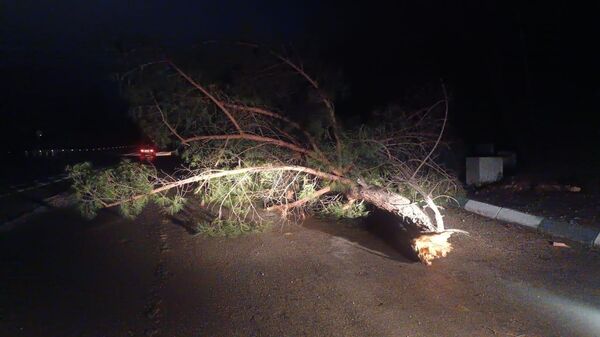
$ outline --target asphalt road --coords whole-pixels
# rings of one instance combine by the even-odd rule
[[[11,188],[28,186],[37,181],[45,181],[52,177],[64,174],[66,166],[85,161],[89,161],[98,166],[104,166],[111,165],[119,161],[122,155],[128,152],[129,149],[109,149],[111,150],[93,151],[61,152],[37,154],[37,155],[30,154],[26,157],[22,152],[7,154],[2,154],[2,165],[0,165],[0,192],[5,191]]]
[[[554,247],[538,234],[455,210],[448,211],[446,219],[449,227],[467,230],[471,235],[454,238],[455,249],[449,256],[427,267],[409,260],[395,244],[398,231],[381,223],[339,223],[309,220],[302,225],[277,226],[272,232],[229,239],[192,236],[174,220],[151,207],[135,220],[123,219],[112,211],[105,211],[92,221],[84,220],[73,209],[51,209],[32,216],[11,231],[0,234],[0,336],[513,336],[600,336],[600,254],[574,245],[570,248]]]

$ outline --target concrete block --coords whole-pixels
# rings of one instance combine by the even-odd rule
[[[517,156],[515,152],[513,151],[498,151],[497,156],[502,157],[503,161],[503,167],[504,171],[509,170],[515,170],[517,165]]]
[[[480,185],[499,181],[503,176],[503,161],[502,157],[466,157],[466,181],[467,185]]]
[[[495,147],[493,143],[487,143],[485,144],[476,144],[474,147],[474,155],[481,156],[494,156],[495,154]]]

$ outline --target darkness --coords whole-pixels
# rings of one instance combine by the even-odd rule
[[[148,39],[183,48],[204,39],[249,40],[277,45],[307,46],[318,50],[324,61],[342,68],[349,93],[338,105],[341,110],[362,113],[392,102],[401,102],[420,90],[427,94],[439,95],[439,90],[429,90],[444,79],[451,97],[451,122],[459,137],[469,144],[487,142],[533,155],[545,149],[570,154],[595,152],[600,139],[600,120],[598,109],[600,94],[597,38],[600,31],[596,16],[600,5],[567,4],[561,1],[505,2],[455,1],[415,1],[390,4],[376,2],[266,1],[101,1],[3,1],[0,8],[1,126],[1,140],[11,150],[50,145],[64,146],[107,145],[136,142],[141,136],[127,116],[127,103],[121,99],[111,75],[115,70],[114,42],[129,39]],[[43,144],[36,143],[35,130],[44,131]]]

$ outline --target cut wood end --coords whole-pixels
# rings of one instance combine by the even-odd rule
[[[427,265],[431,265],[434,259],[444,257],[453,250],[451,243],[447,241],[454,232],[442,232],[440,233],[430,233],[424,234],[412,240],[412,246],[418,257],[421,262]]]

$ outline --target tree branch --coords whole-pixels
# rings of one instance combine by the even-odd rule
[[[164,113],[155,97],[153,97],[154,102],[157,109],[160,112],[162,119],[163,122],[168,128],[183,144],[188,145],[184,138],[180,135],[178,133],[168,122]]]
[[[302,132],[319,158],[315,158],[321,161],[325,164],[332,167],[334,171],[339,172],[327,158],[319,147],[314,140],[312,136],[297,123],[280,114],[258,107],[252,107],[238,104],[226,103],[222,103],[226,106],[230,108],[249,112],[267,116],[277,119],[281,120],[287,123],[292,127]]]
[[[333,104],[325,95],[322,91],[317,82],[312,78],[300,67],[287,58],[284,57],[279,54],[275,53],[274,51],[270,51],[271,54],[285,63],[293,69],[307,81],[317,92],[321,100],[326,107],[328,111],[329,117],[332,124],[333,130],[333,134],[336,145],[338,160],[341,160],[341,142],[339,138],[339,131],[335,115],[335,110]]]
[[[267,211],[281,210],[286,211],[290,209],[300,207],[302,206],[311,200],[318,198],[323,195],[330,192],[332,187],[328,186],[316,191],[311,195],[301,199],[295,201],[289,204],[280,205],[274,206],[267,208]]]
[[[420,164],[414,172],[409,180],[411,180],[415,178],[418,172],[422,167],[429,159],[436,149],[440,142],[444,132],[448,117],[448,98],[446,88],[442,80],[442,88],[444,96],[445,105],[444,118],[441,130],[440,131],[436,141],[433,147],[426,157],[422,160]]]
[[[173,188],[189,184],[223,177],[227,176],[254,173],[281,171],[290,171],[309,174],[316,177],[332,181],[337,181],[354,186],[355,183],[349,179],[321,171],[302,166],[289,165],[287,166],[267,166],[253,167],[230,170],[207,173],[203,173],[195,176],[158,187],[147,193],[137,195],[127,199],[114,202],[106,205],[106,207],[112,207],[120,205],[127,202],[134,201],[147,196],[167,191]]]
[[[277,139],[245,133],[241,134],[236,134],[216,135],[196,136],[185,139],[186,143],[203,140],[227,140],[242,139],[260,142],[273,144],[277,146],[283,147],[303,154],[310,155],[311,151],[302,147],[298,146],[294,144]]]
[[[172,62],[168,61],[169,64],[187,81],[193,86],[200,91],[210,99],[215,105],[221,109],[230,120],[240,134],[245,134],[236,120],[226,107],[223,104],[223,103],[211,94],[203,87],[195,81]]]
[[[333,104],[325,95],[319,86],[317,81],[308,75],[301,67],[297,65],[289,59],[284,57],[277,53],[272,50],[269,50],[269,53],[289,66],[294,70],[308,82],[317,92],[321,100],[326,107],[328,111],[329,117],[332,124],[333,130],[333,134],[336,145],[338,160],[341,160],[341,141],[339,138],[339,131],[335,115],[335,110]],[[236,44],[241,46],[253,48],[260,48],[257,44],[240,41],[236,42]]]
[[[285,121],[294,127],[302,131],[308,139],[316,154],[315,159],[322,161],[325,165],[333,166],[316,144],[310,135],[300,127],[300,125],[279,114],[261,108],[253,107],[248,107],[240,105],[225,103],[219,100],[208,92],[205,88],[200,85],[173,63],[169,61],[168,63],[185,79],[193,86],[204,94],[225,113],[240,134],[234,137],[228,136],[230,138],[205,138],[210,136],[200,136],[183,139],[184,144],[191,141],[206,139],[245,139],[266,142],[291,149],[300,153],[310,154],[310,151],[290,143],[266,137],[246,134],[241,128],[236,120],[226,106],[268,116]],[[335,136],[339,151],[341,151],[339,140],[336,132]],[[341,171],[334,168],[334,172],[338,173]],[[331,121],[335,123],[335,117],[332,115],[334,119]],[[328,106],[333,108],[330,103]],[[311,78],[304,74],[309,79]],[[317,85],[316,89],[319,89]],[[223,137],[223,135],[217,137]]]

